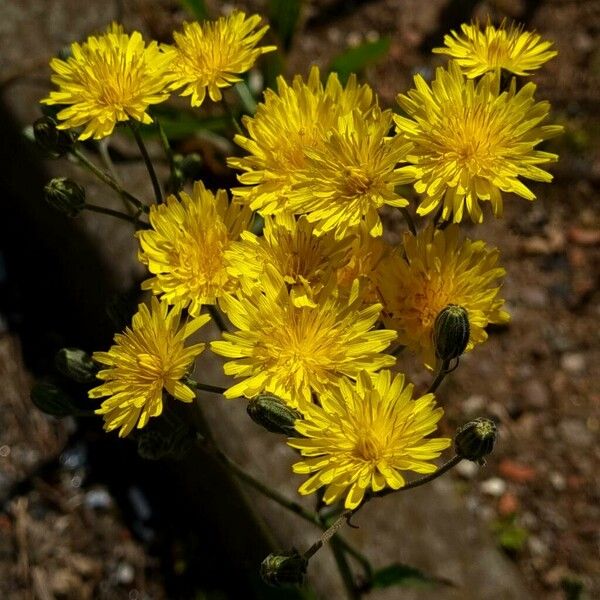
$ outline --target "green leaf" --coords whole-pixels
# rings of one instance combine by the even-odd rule
[[[346,81],[351,73],[357,73],[363,70],[365,67],[386,55],[389,50],[391,39],[390,37],[384,37],[372,42],[366,42],[354,48],[349,49],[340,55],[334,58],[330,66],[330,71],[337,72],[342,82]]]
[[[289,51],[301,12],[301,0],[270,0],[268,11],[269,20],[276,34],[281,42],[282,47],[285,52]]]
[[[371,582],[371,588],[376,589],[386,588],[394,586],[424,588],[432,588],[441,585],[454,585],[450,581],[432,576],[424,573],[415,567],[399,563],[395,563],[374,572]]]
[[[209,17],[209,15],[205,5],[204,0],[180,0],[183,7],[197,20],[207,20]]]
[[[520,526],[517,522],[517,516],[513,514],[503,518],[499,519],[492,524],[492,529],[500,546],[505,550],[509,552],[518,552],[522,551],[528,538],[529,534],[527,530]]]

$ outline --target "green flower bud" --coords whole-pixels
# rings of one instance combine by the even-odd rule
[[[459,357],[465,350],[469,341],[470,329],[468,314],[466,310],[461,306],[450,304],[443,309],[437,316],[434,325],[434,342],[436,355],[440,360],[448,361]]]
[[[53,178],[45,187],[44,192],[46,201],[57,210],[65,214],[70,217],[75,217],[82,211],[85,205],[85,189],[74,181],[64,177]]]
[[[277,554],[273,553],[268,555],[261,564],[260,571],[261,576],[264,582],[274,587],[279,587],[289,585],[302,585],[309,561],[293,549],[290,553]]]
[[[64,375],[80,383],[91,383],[95,381],[98,368],[92,359],[87,353],[80,349],[74,348],[63,348],[55,355],[55,364],[58,370]]]
[[[457,429],[454,441],[454,448],[459,457],[476,462],[481,465],[485,464],[485,456],[489,455],[493,450],[497,434],[497,429],[496,425],[492,420],[485,418],[478,418]]]
[[[75,141],[75,136],[69,131],[57,129],[57,122],[51,116],[43,116],[35,121],[33,125],[33,132],[37,145],[50,155],[57,158],[65,155],[73,146]]]
[[[266,429],[271,432],[291,436],[298,435],[294,426],[296,420],[302,418],[302,414],[298,411],[291,408],[280,399],[275,396],[269,395],[260,395],[250,401],[247,407],[247,411],[252,420]]]
[[[30,396],[33,403],[38,409],[47,414],[57,417],[64,417],[76,414],[78,410],[70,398],[59,388],[53,384],[40,382],[35,384],[30,392]]]
[[[191,153],[184,156],[179,155],[179,160],[176,161],[176,166],[180,169],[183,176],[186,180],[194,181],[200,179],[202,175],[203,160],[199,153]]]

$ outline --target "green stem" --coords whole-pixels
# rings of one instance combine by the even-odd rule
[[[401,207],[400,210],[412,234],[416,237],[417,233],[416,225],[412,216],[409,211],[406,207]]]
[[[426,393],[434,393],[442,382],[446,376],[450,372],[449,368],[450,362],[449,360],[444,360],[441,364],[434,379],[430,385]]]
[[[203,444],[203,449],[211,452],[241,481],[247,484],[258,492],[306,521],[315,525],[325,531],[328,530],[327,526],[319,515],[307,509],[298,503],[289,499],[266,485],[246,471],[217,447],[213,439],[206,439],[208,443]],[[364,570],[367,581],[371,581],[373,570],[368,559],[345,540],[338,536],[338,540],[340,545],[348,554],[356,559],[361,565]],[[194,382],[187,382],[194,386]]]
[[[360,600],[362,594],[358,589],[355,582],[353,574],[349,565],[343,548],[338,538],[334,537],[331,541],[331,545],[334,557],[344,585],[349,600]]]
[[[400,492],[419,487],[436,479],[454,467],[464,459],[457,455],[456,455],[445,463],[434,472],[430,474],[407,483],[401,488],[397,490],[390,489],[384,490],[373,495],[372,497],[383,497],[395,492]]]
[[[159,204],[163,202],[163,197],[161,187],[153,165],[144,142],[142,138],[137,125],[129,121],[128,123],[135,139],[145,164],[151,180],[154,191],[156,202]]]
[[[171,180],[173,184],[177,184],[178,189],[174,191],[179,191],[180,186],[179,186],[174,158],[174,154],[171,147],[167,136],[161,123],[155,115],[154,120],[157,125],[160,139],[169,165],[170,170]]]
[[[228,389],[223,387],[199,382],[191,379],[192,378],[187,378],[185,381],[186,384],[198,390],[200,390],[218,394],[222,394]]]
[[[235,84],[234,87],[243,104],[244,108],[247,113],[252,115],[256,112],[257,104],[252,94],[244,80]]]
[[[84,209],[94,212],[111,216],[122,220],[127,221],[135,225],[139,228],[146,229],[150,227],[147,223],[140,222],[135,216],[125,214],[115,210],[108,208],[102,207],[97,205],[86,203]]]
[[[278,492],[270,488],[248,473],[219,449],[215,448],[213,449],[217,456],[234,474],[237,478],[246,483],[260,493],[290,511],[304,519],[320,527],[323,526],[318,516],[294,501],[290,500]]]
[[[137,198],[125,190],[106,172],[99,168],[77,148],[73,148],[71,153],[79,162],[99,179],[118,193],[126,200],[134,206],[139,211],[144,212],[148,212],[148,207],[145,205]]]
[[[207,305],[210,314],[213,320],[221,332],[227,332],[228,328],[223,317],[221,313],[216,305]]]
[[[232,108],[226,98],[224,94],[222,100],[227,113],[228,114],[235,129],[238,134],[245,135],[234,113]]]

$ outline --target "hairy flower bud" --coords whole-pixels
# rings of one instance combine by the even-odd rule
[[[39,382],[34,385],[30,393],[31,400],[38,409],[47,414],[57,417],[64,417],[75,414],[78,412],[76,407],[72,401],[61,389],[54,385],[49,383]]]
[[[70,217],[74,217],[78,215],[85,206],[85,190],[82,186],[67,178],[63,177],[53,179],[45,186],[44,191],[46,201],[54,208]]]
[[[61,348],[55,356],[55,364],[58,370],[64,375],[80,383],[91,383],[95,381],[96,375],[98,368],[90,356],[82,350],[77,348]]]
[[[467,311],[461,306],[450,304],[443,309],[437,316],[434,325],[434,343],[437,357],[442,360],[447,361],[457,358],[464,352],[468,343],[470,334],[470,327]]]
[[[494,447],[497,433],[497,429],[496,425],[492,420],[485,418],[478,418],[469,422],[457,429],[454,441],[455,450],[458,456],[478,463],[481,465],[485,464],[485,457],[491,453]]]
[[[269,395],[260,395],[250,401],[247,407],[247,411],[252,420],[269,431],[275,433],[283,434],[289,436],[297,436],[294,425],[296,420],[302,418],[302,414],[298,411],[291,408],[280,399],[275,396]]]
[[[261,564],[260,573],[263,580],[269,585],[276,587],[291,585],[302,585],[308,564],[308,561],[294,549],[288,553],[277,554],[273,553],[268,555]]]
[[[35,121],[33,125],[33,131],[35,140],[39,147],[52,156],[57,158],[63,156],[73,147],[75,138],[70,131],[61,130],[57,128],[57,122],[51,116],[43,116]]]
[[[180,460],[187,454],[192,447],[196,438],[196,434],[190,427],[184,426],[180,426],[168,431],[164,431],[148,429],[140,431],[137,435],[137,450],[139,455],[143,458],[149,460],[157,460],[165,458]]]

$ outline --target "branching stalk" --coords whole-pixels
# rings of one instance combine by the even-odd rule
[[[137,126],[131,122],[128,122],[130,129],[132,132],[137,144],[145,164],[151,180],[154,191],[156,202],[159,204],[163,202],[163,196],[160,184],[152,162],[148,153],[147,149]]]

